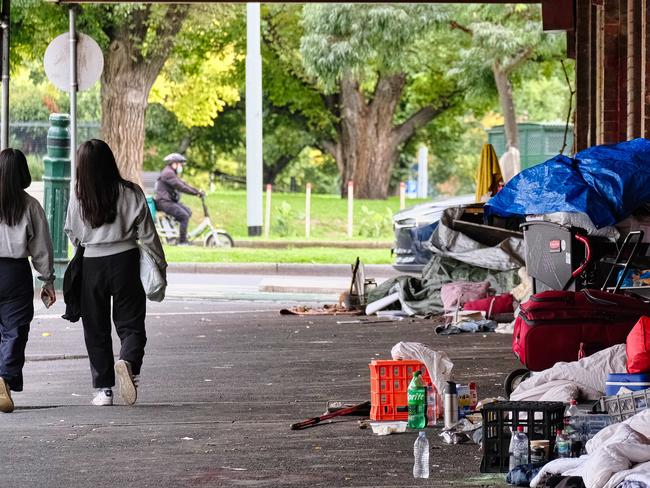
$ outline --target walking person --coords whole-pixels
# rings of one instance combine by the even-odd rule
[[[31,257],[33,266],[39,274],[38,278],[43,282],[41,297],[48,307],[56,301],[54,286],[53,248],[45,213],[38,201],[24,191],[32,183],[25,155],[19,150],[8,148],[0,151],[0,412],[8,413],[14,411],[14,403],[10,391],[19,392],[23,390],[23,377],[22,372],[25,360],[25,349],[34,312],[33,300],[34,296],[33,279],[28,257]]]
[[[99,406],[112,405],[116,376],[120,395],[126,404],[131,405],[137,400],[137,387],[147,340],[145,331],[146,297],[140,277],[140,253],[138,242],[154,257],[157,266],[163,273],[166,266],[164,253],[148,208],[144,193],[139,186],[122,178],[110,147],[104,141],[93,139],[81,144],[77,152],[77,168],[75,190],[70,199],[66,221],[65,230],[75,246],[82,246],[84,251],[81,269],[81,316],[90,364],[93,385],[96,390],[92,403]],[[121,345],[118,361],[114,363],[111,335],[111,298],[112,302],[112,317]]]
[[[179,176],[182,172],[187,159],[182,155],[178,153],[172,153],[163,158],[166,165],[159,177],[156,184],[156,190],[155,201],[157,209],[169,215],[179,222],[179,245],[188,245],[187,235],[187,231],[189,220],[192,214],[191,209],[180,203],[180,193],[184,193],[196,196],[205,196],[204,192],[193,187],[184,182]]]

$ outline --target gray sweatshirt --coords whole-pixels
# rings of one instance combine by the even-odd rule
[[[49,229],[44,210],[36,199],[25,193],[26,205],[25,211],[20,221],[12,227],[0,222],[0,257],[17,259],[31,257],[33,266],[39,274],[38,278],[46,283],[51,283],[55,280],[53,261],[53,248]]]
[[[114,222],[105,224],[94,229],[81,218],[80,206],[75,194],[71,195],[66,218],[65,231],[76,247],[80,244],[85,248],[83,257],[100,257],[112,255],[138,248],[138,242],[150,252],[154,258],[158,267],[163,273],[167,265],[165,259],[164,252],[148,208],[145,196],[141,188],[135,184],[133,189],[122,187],[120,193],[117,204],[117,215]]]

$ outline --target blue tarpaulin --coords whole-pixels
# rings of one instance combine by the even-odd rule
[[[597,228],[612,225],[626,218],[639,207],[650,200],[650,140],[640,138],[618,144],[594,146],[576,154],[575,159],[559,155],[543,163],[524,170],[509,181],[485,206],[485,214],[506,217],[559,212],[585,212]]]

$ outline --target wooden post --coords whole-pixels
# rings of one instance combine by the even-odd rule
[[[310,217],[311,205],[311,187],[312,189],[311,183],[306,183],[306,191],[305,214],[305,236],[307,240],[310,239],[310,231],[311,221]]]
[[[267,183],[266,188],[266,202],[265,217],[264,230],[264,234],[265,240],[269,238],[270,231],[271,211],[271,205],[272,185]]]
[[[354,187],[353,182],[351,179],[348,183],[348,213],[347,234],[348,238],[352,238],[353,234],[353,210],[354,206],[353,203],[354,197],[353,192],[354,194]]]
[[[400,206],[400,210],[403,210],[405,208],[406,190],[406,186],[405,182],[400,182],[399,189]]]

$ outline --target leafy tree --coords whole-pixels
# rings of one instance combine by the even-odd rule
[[[512,5],[477,5],[457,7],[450,21],[451,28],[466,34],[471,41],[470,45],[461,49],[460,60],[453,71],[459,75],[463,86],[471,97],[490,97],[496,92],[503,115],[507,146],[518,147],[519,143],[517,124],[517,116],[513,86],[532,71],[540,69],[540,63],[550,59],[564,57],[563,47],[560,36],[542,32],[541,7],[537,5],[514,4]]]
[[[355,193],[364,198],[383,198],[387,196],[390,180],[398,149],[412,138],[417,130],[458,103],[459,99],[455,83],[445,72],[430,62],[429,52],[418,49],[426,38],[430,42],[438,24],[445,19],[445,7],[433,5],[401,4],[312,4],[304,6],[303,17],[304,34],[301,45],[301,52],[308,74],[314,76],[321,87],[333,96],[337,122],[335,136],[323,143],[324,148],[336,158],[342,178],[343,192],[348,179],[355,183]],[[402,100],[406,87],[423,77],[431,90],[420,99],[412,98],[411,110],[406,110]]]

